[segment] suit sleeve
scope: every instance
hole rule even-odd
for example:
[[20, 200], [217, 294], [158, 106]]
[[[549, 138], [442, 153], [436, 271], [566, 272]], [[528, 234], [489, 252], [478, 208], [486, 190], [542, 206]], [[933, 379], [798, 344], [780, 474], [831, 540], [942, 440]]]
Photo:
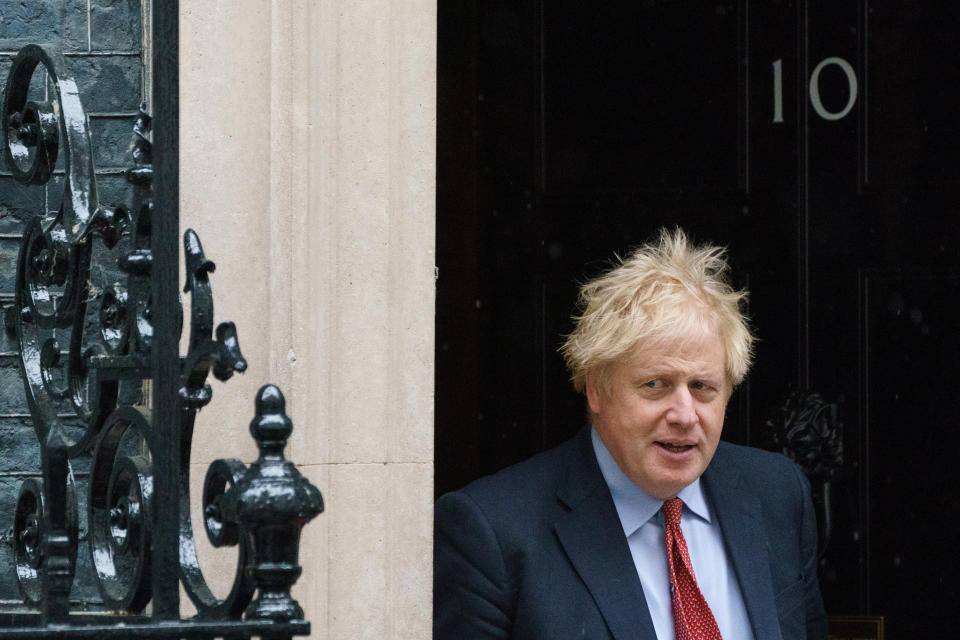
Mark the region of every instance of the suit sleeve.
[[483, 512], [469, 496], [461, 492], [443, 495], [435, 506], [434, 564], [434, 611], [433, 636], [435, 640], [460, 640], [510, 638], [512, 625], [512, 591], [500, 544], [493, 529]]
[[816, 517], [811, 497], [809, 480], [798, 466], [795, 470], [801, 487], [802, 500], [801, 533], [801, 551], [804, 562], [803, 573], [807, 634], [808, 640], [824, 640], [827, 636], [827, 618], [822, 601], [817, 574], [817, 558], [818, 538]]

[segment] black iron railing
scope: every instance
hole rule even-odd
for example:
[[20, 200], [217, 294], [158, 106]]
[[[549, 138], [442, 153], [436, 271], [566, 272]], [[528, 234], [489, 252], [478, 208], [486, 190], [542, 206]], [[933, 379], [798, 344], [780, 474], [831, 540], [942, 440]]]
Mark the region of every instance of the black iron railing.
[[[0, 637], [47, 638], [288, 638], [309, 633], [309, 625], [289, 590], [300, 574], [298, 554], [301, 527], [324, 509], [321, 495], [282, 455], [291, 427], [280, 390], [268, 384], [257, 395], [251, 431], [260, 449], [260, 458], [248, 467], [236, 459], [217, 460], [209, 467], [203, 487], [203, 527], [214, 547], [236, 546], [238, 559], [231, 590], [223, 600], [214, 596], [200, 569], [190, 514], [189, 463], [195, 416], [211, 399], [208, 374], [224, 381], [246, 368], [233, 322], [214, 327], [210, 274], [215, 270], [192, 229], [183, 238], [190, 309], [188, 352], [180, 357], [178, 342], [184, 320], [178, 294], [177, 3], [154, 3], [153, 121], [144, 105], [135, 127], [132, 167], [127, 171], [137, 208], [111, 207], [99, 202], [88, 125], [76, 84], [63, 57], [35, 45], [24, 47], [13, 61], [4, 91], [2, 122], [5, 161], [15, 178], [26, 184], [45, 185], [62, 161], [63, 191], [57, 212], [39, 212], [26, 226], [18, 257], [14, 302], [3, 311], [7, 329], [16, 334], [27, 402], [41, 449], [42, 482], [26, 478], [21, 487], [14, 516], [15, 568], [24, 605], [0, 613]], [[72, 612], [70, 598], [79, 554], [88, 554], [103, 605]], [[81, 536], [78, 491], [70, 462], [80, 458], [89, 461], [85, 536]], [[44, 70], [51, 90], [44, 99], [31, 99], [31, 79]], [[195, 618], [181, 619], [179, 596], [181, 585], [199, 613]], [[91, 276], [92, 268], [117, 271], [117, 282], [98, 287]]]

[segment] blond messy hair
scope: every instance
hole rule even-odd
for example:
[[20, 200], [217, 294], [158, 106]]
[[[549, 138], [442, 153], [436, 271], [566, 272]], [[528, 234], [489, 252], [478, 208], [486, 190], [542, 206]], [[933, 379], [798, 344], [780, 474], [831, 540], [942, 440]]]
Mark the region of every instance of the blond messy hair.
[[731, 390], [743, 380], [752, 362], [753, 337], [740, 306], [746, 302], [747, 292], [735, 290], [729, 282], [725, 248], [711, 245], [693, 246], [682, 229], [669, 230], [662, 227], [657, 241], [642, 245], [608, 271], [582, 285], [578, 301], [579, 314], [572, 317], [577, 324], [560, 349], [577, 392], [584, 392], [587, 372], [592, 372], [601, 391], [608, 391], [609, 368], [639, 345], [644, 347], [679, 346], [688, 340], [711, 334], [720, 336], [726, 357], [725, 370]]

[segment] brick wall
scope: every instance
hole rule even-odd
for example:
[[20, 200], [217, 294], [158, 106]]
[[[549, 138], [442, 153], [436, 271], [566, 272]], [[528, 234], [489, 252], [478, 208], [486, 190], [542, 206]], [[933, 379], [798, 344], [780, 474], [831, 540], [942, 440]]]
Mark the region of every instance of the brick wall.
[[[80, 98], [89, 117], [100, 202], [107, 204], [131, 206], [132, 193], [122, 174], [131, 163], [129, 152], [133, 122], [145, 93], [143, 17], [146, 0], [0, 0], [0, 90], [4, 89], [10, 65], [19, 48], [27, 44], [38, 44], [64, 53], [80, 88]], [[39, 448], [26, 404], [20, 373], [15, 336], [0, 330], [0, 603], [20, 600], [14, 563], [12, 540], [13, 516], [17, 495], [24, 478], [40, 476]], [[7, 305], [12, 300], [19, 240], [25, 223], [35, 216], [58, 209], [63, 192], [62, 156], [59, 170], [46, 185], [26, 187], [13, 180], [6, 166], [0, 166], [0, 303]], [[81, 527], [77, 575], [73, 596], [95, 608], [99, 595], [93, 579], [85, 537], [88, 457], [72, 461], [77, 480]], [[31, 90], [38, 96], [49, 90], [38, 69]], [[99, 275], [105, 282], [113, 277], [108, 268]], [[64, 349], [69, 343], [65, 333], [57, 336]], [[103, 254], [103, 264], [110, 264], [110, 255]], [[68, 405], [61, 414], [71, 415]]]

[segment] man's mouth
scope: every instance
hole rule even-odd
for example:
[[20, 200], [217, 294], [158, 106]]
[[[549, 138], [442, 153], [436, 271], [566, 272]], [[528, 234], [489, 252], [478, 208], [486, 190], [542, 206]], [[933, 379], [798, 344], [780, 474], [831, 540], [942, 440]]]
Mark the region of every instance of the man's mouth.
[[692, 449], [696, 445], [690, 444], [680, 444], [658, 441], [654, 444], [670, 452], [675, 453], [681, 453]]

